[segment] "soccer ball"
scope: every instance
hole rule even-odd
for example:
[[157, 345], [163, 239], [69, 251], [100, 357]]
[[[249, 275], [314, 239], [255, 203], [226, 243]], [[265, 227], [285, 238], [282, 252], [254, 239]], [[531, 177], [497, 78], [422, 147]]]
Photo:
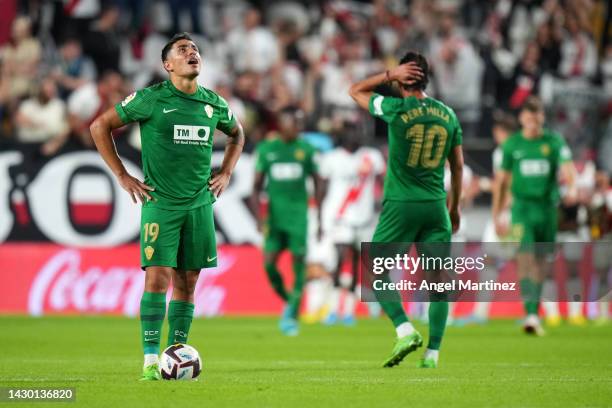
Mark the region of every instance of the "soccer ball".
[[160, 370], [162, 379], [167, 380], [192, 380], [198, 377], [201, 372], [202, 362], [197, 350], [191, 346], [184, 344], [175, 344], [168, 347], [162, 352], [160, 362]]

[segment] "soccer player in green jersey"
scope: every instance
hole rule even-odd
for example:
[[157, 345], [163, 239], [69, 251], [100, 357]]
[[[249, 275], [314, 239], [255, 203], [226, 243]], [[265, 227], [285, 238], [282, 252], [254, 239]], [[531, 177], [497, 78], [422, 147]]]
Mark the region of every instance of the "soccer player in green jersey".
[[[291, 337], [298, 334], [298, 315], [305, 278], [305, 260], [307, 237], [307, 220], [308, 204], [307, 181], [310, 176], [313, 180], [319, 220], [319, 239], [321, 235], [320, 208], [322, 200], [322, 182], [317, 173], [317, 165], [315, 161], [315, 149], [308, 143], [298, 138], [300, 127], [299, 112], [290, 108], [282, 111], [279, 115], [279, 138], [261, 142], [257, 147], [256, 169], [253, 193], [251, 200], [252, 206], [258, 219], [258, 225], [264, 236], [264, 266], [269, 280], [274, 290], [282, 300], [286, 302], [279, 325], [281, 332]], [[289, 249], [292, 255], [294, 278], [293, 290], [288, 292], [276, 265], [279, 257], [283, 249]], [[259, 207], [260, 199], [265, 182], [268, 199], [268, 215], [264, 225]]]
[[[140, 307], [141, 337], [144, 354], [143, 380], [159, 380], [158, 361], [162, 325], [166, 309], [166, 293], [171, 280], [173, 284], [172, 298], [168, 308], [169, 333], [167, 344], [186, 343], [194, 312], [194, 292], [200, 269], [217, 266], [217, 257], [212, 204], [228, 185], [233, 170], [241, 153], [245, 138], [242, 129], [225, 100], [213, 92], [198, 85], [196, 79], [201, 70], [202, 60], [197, 47], [186, 32], [175, 36], [162, 48], [161, 59], [170, 79], [134, 93], [96, 119], [90, 128], [96, 147], [122, 187], [131, 195], [134, 202], [138, 199], [142, 202], [141, 224], [141, 265], [145, 271], [145, 285]], [[131, 122], [139, 122], [141, 135], [144, 182], [128, 174], [116, 151], [111, 131]], [[216, 128], [228, 135], [224, 159], [218, 173], [211, 175], [211, 162], [213, 134]]]
[[513, 200], [511, 207], [511, 236], [520, 243], [517, 259], [518, 274], [521, 292], [527, 317], [524, 322], [524, 331], [529, 334], [540, 335], [544, 334], [538, 314], [540, 298], [545, 271], [545, 260], [555, 241], [557, 229], [557, 207], [559, 199], [558, 182], [558, 173], [566, 181], [568, 189], [566, 199], [568, 203], [576, 201], [575, 169], [571, 160], [571, 153], [562, 136], [543, 128], [545, 118], [542, 103], [537, 97], [532, 96], [527, 99], [522, 108], [519, 117], [521, 129], [510, 136], [502, 146], [502, 165], [496, 175], [492, 212], [497, 234], [502, 236], [508, 233], [510, 229], [502, 217], [503, 207], [507, 193], [510, 189]]
[[[384, 186], [383, 208], [372, 241], [378, 242], [431, 243], [450, 243], [451, 233], [457, 231], [460, 221], [459, 203], [461, 194], [463, 163], [461, 127], [453, 110], [439, 101], [430, 97], [424, 92], [429, 79], [429, 66], [423, 55], [409, 51], [401, 60], [398, 67], [368, 78], [353, 85], [349, 92], [359, 106], [388, 123], [388, 169]], [[400, 363], [406, 355], [422, 345], [422, 337], [409, 321], [403, 308], [400, 297], [395, 301], [381, 301], [381, 306], [396, 328], [397, 340], [391, 355], [384, 363], [384, 367], [391, 367]], [[449, 308], [445, 294], [430, 293], [429, 314], [429, 340], [426, 352], [418, 366], [425, 368], [437, 367], [439, 350], [446, 324]], [[373, 92], [378, 85], [395, 80], [400, 86], [401, 98], [384, 96]], [[450, 162], [451, 180], [451, 191], [448, 207], [444, 187], [444, 168], [446, 160]]]

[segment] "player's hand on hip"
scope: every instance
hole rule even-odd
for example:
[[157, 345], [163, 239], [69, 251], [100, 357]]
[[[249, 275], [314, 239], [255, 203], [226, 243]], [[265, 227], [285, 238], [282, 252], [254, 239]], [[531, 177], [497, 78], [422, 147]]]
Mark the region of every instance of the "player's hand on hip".
[[419, 80], [423, 77], [423, 73], [417, 64], [410, 62], [398, 66], [394, 68], [389, 71], [389, 79], [399, 82], [403, 84], [409, 85], [413, 84]]
[[215, 197], [219, 197], [227, 187], [229, 183], [231, 175], [223, 172], [219, 172], [212, 177], [209, 182], [209, 189]]
[[145, 184], [136, 178], [126, 173], [118, 177], [118, 181], [122, 188], [128, 192], [131, 196], [133, 202], [137, 203], [139, 199], [144, 205], [145, 200], [153, 200], [152, 196], [147, 192], [156, 190], [154, 188]]
[[460, 221], [461, 217], [460, 212], [457, 208], [457, 210], [453, 210], [449, 211], [452, 229], [452, 233], [456, 233], [459, 229], [460, 225]]

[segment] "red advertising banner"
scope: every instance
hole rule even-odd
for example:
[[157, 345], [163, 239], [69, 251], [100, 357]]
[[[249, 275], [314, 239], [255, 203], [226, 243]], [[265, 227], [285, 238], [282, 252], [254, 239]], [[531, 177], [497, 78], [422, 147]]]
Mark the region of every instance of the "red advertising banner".
[[[139, 266], [139, 252], [137, 243], [111, 248], [100, 248], [78, 249], [49, 244], [2, 244], [0, 248], [0, 264], [4, 278], [0, 293], [0, 313], [27, 313], [34, 315], [53, 313], [95, 314], [100, 313], [123, 314], [133, 316], [138, 314], [140, 299], [144, 285], [144, 273]], [[207, 316], [226, 314], [264, 314], [279, 313], [282, 305], [268, 285], [263, 267], [261, 251], [253, 246], [227, 246], [218, 248], [219, 267], [202, 270], [195, 293], [196, 315]], [[288, 259], [282, 259], [282, 269], [289, 273]]]
[[[3, 275], [3, 283], [0, 287], [0, 314], [12, 313], [38, 316], [48, 314], [121, 314], [129, 316], [138, 316], [140, 300], [144, 285], [144, 273], [139, 266], [139, 244], [131, 244], [110, 248], [75, 248], [45, 243], [9, 243], [0, 245], [0, 269]], [[218, 251], [219, 267], [202, 270], [195, 292], [195, 316], [279, 314], [283, 305], [269, 286], [263, 266], [262, 254], [259, 248], [249, 245], [221, 245]], [[492, 302], [491, 307], [491, 316], [522, 316], [522, 305], [518, 302]], [[281, 258], [280, 268], [288, 284], [292, 284], [290, 256], [286, 255]], [[473, 303], [463, 302], [454, 305], [455, 317], [471, 312]], [[507, 263], [504, 274], [515, 274], [513, 263]], [[359, 304], [358, 314], [366, 314], [365, 304]]]

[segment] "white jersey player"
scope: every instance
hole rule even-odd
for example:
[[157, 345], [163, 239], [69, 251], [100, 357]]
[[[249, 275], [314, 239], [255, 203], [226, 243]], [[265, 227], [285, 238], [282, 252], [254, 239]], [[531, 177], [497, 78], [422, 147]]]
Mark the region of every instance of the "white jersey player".
[[[375, 198], [377, 181], [383, 176], [385, 168], [385, 161], [379, 150], [371, 147], [359, 147], [347, 141], [322, 157], [319, 168], [321, 177], [327, 180], [327, 193], [322, 208], [322, 217], [323, 229], [335, 248], [337, 254], [334, 275], [334, 289], [331, 296], [328, 315], [324, 323], [333, 324], [338, 320], [343, 287], [345, 288], [342, 320], [347, 326], [355, 323], [354, 315], [356, 304], [355, 290], [357, 283], [361, 242], [371, 240], [376, 220]], [[348, 255], [351, 266], [351, 277], [345, 281], [342, 274], [342, 267]]]

